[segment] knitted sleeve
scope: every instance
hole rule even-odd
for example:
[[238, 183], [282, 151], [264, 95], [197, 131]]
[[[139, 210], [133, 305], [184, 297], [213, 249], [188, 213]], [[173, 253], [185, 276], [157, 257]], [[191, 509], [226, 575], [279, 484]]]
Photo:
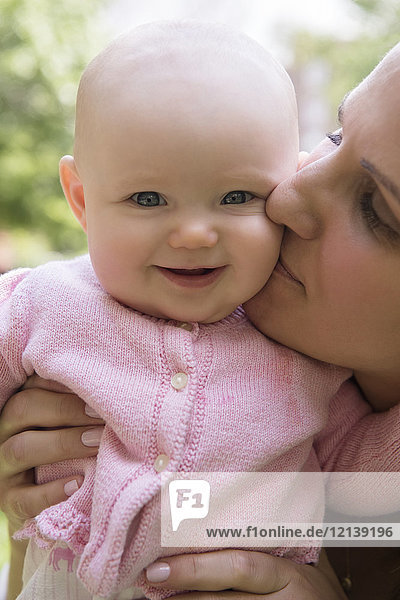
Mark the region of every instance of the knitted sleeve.
[[11, 395], [23, 384], [27, 377], [22, 358], [23, 352], [29, 333], [29, 301], [26, 294], [21, 285], [30, 271], [29, 269], [20, 269], [6, 274], [0, 277], [0, 410]]
[[[67, 371], [67, 362], [59, 358], [67, 342], [59, 338], [59, 331], [56, 326], [57, 318], [61, 320], [67, 311], [67, 302], [61, 292], [69, 287], [65, 280], [74, 274], [67, 263], [55, 263], [32, 269], [24, 269], [12, 271], [0, 277], [0, 410], [11, 396], [34, 371], [46, 378], [57, 380], [57, 371], [48, 369], [52, 359], [58, 356], [59, 366]], [[65, 538], [70, 530], [78, 532], [76, 536], [76, 545], [81, 551], [87, 541], [90, 523], [90, 515], [96, 459], [88, 458], [41, 466], [36, 471], [36, 480], [41, 483], [74, 474], [81, 473], [85, 477], [84, 482], [77, 493], [62, 503], [44, 510], [39, 516], [26, 522], [23, 529], [15, 534], [16, 539], [34, 537], [38, 545], [46, 547], [52, 534], [56, 528], [51, 526], [56, 522], [59, 537], [65, 533]], [[47, 525], [47, 529], [38, 527], [43, 522]]]
[[[350, 381], [346, 381], [331, 402], [328, 425], [316, 438], [314, 444], [322, 469], [327, 472], [339, 472], [343, 475], [332, 477], [328, 486], [330, 506], [341, 512], [350, 514], [369, 515], [384, 514], [400, 510], [399, 482], [400, 460], [400, 404], [387, 411], [380, 413], [373, 413], [369, 405], [363, 400], [357, 386]], [[342, 472], [352, 472], [347, 475]]]

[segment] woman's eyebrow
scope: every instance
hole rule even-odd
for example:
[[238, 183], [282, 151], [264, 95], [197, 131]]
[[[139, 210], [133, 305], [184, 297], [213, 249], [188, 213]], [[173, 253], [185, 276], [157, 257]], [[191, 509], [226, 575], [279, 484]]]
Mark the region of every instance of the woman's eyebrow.
[[361, 166], [373, 175], [376, 179], [379, 182], [397, 199], [400, 204], [400, 189], [391, 179], [381, 172], [373, 165], [370, 162], [363, 158], [361, 158], [360, 162]]

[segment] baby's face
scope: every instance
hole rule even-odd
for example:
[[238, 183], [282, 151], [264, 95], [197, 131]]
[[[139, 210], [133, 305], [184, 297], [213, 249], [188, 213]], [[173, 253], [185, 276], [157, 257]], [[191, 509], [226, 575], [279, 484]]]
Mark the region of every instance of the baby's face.
[[90, 255], [96, 273], [103, 287], [123, 304], [153, 316], [182, 321], [214, 322], [221, 319], [262, 288], [272, 271], [278, 257], [282, 230], [265, 216], [265, 200], [276, 185], [295, 170], [297, 159], [297, 135], [288, 127], [277, 89], [262, 103], [256, 96], [264, 92], [255, 85], [253, 90], [237, 88], [237, 79], [197, 84], [198, 75], [193, 80], [164, 77], [160, 74], [153, 80], [143, 75], [142, 88], [137, 90], [137, 81], [124, 84], [102, 110], [101, 127], [94, 128], [84, 165], [78, 167], [84, 187], [86, 220]]

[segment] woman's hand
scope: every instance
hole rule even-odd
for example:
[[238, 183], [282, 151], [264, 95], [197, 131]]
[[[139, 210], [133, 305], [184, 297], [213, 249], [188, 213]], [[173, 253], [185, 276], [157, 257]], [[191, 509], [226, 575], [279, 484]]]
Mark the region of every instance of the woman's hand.
[[[78, 475], [39, 485], [34, 484], [34, 467], [69, 459], [96, 455], [102, 431], [102, 420], [85, 413], [85, 403], [62, 385], [33, 375], [27, 381], [21, 390], [12, 396], [5, 405], [0, 415], [0, 507], [8, 517], [10, 535], [20, 528], [26, 519], [37, 515], [45, 508], [64, 500], [78, 489], [84, 479]], [[22, 571], [26, 547], [26, 541], [15, 542], [11, 540], [10, 572], [8, 586], [8, 600], [12, 600], [18, 596], [22, 585]]]
[[249, 600], [253, 597], [259, 599], [265, 596], [269, 599], [284, 600], [345, 600], [346, 597], [324, 553], [322, 553], [319, 566], [297, 565], [289, 560], [258, 552], [238, 550], [224, 550], [216, 552], [169, 557], [154, 563], [147, 570], [147, 578], [151, 584], [158, 588], [164, 587], [175, 590], [198, 590], [194, 592], [179, 594], [179, 600], [223, 600], [223, 598]]
[[27, 518], [34, 517], [44, 509], [65, 499], [78, 489], [82, 482], [82, 476], [70, 477], [40, 485], [34, 484], [34, 467], [73, 458], [80, 458], [96, 455], [103, 424], [101, 419], [92, 417], [85, 413], [85, 403], [62, 385], [33, 375], [27, 381], [21, 390], [12, 396], [4, 407], [0, 415], [0, 507], [8, 517], [11, 531], [18, 529]]

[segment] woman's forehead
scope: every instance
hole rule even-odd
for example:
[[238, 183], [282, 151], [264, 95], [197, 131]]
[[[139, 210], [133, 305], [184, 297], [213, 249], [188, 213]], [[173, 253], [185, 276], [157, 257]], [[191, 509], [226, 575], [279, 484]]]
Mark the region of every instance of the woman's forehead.
[[388, 122], [392, 122], [395, 128], [399, 130], [400, 122], [399, 116], [400, 110], [400, 44], [398, 44], [356, 88], [349, 94], [344, 99], [339, 109], [339, 118], [346, 113], [352, 112], [358, 120], [364, 117], [370, 122], [375, 121], [378, 119]]
[[400, 101], [400, 44], [397, 44], [381, 61], [359, 86], [359, 87], [365, 89], [366, 93], [372, 93], [390, 98], [396, 101]]
[[350, 93], [346, 96], [339, 109], [339, 119], [343, 129], [343, 138], [356, 158], [358, 164], [374, 166], [372, 171], [381, 173], [380, 180], [391, 181], [391, 188], [400, 189], [400, 173], [398, 168], [400, 140], [400, 44], [394, 52], [390, 52], [369, 76]]

